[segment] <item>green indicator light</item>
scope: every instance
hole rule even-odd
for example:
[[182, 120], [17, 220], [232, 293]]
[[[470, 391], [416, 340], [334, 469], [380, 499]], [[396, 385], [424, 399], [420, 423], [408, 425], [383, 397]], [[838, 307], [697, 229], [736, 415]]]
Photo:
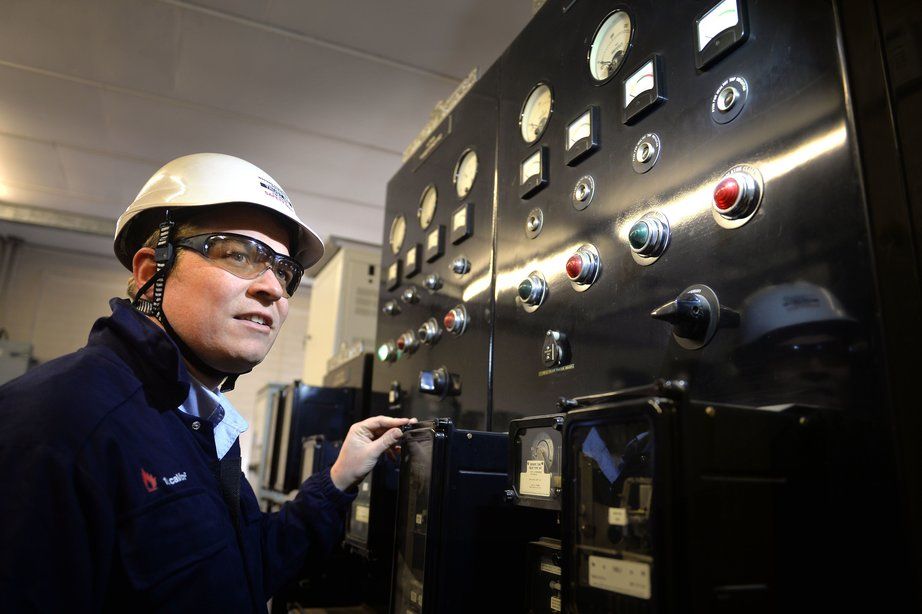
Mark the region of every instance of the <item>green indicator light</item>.
[[650, 229], [646, 222], [642, 221], [638, 221], [631, 229], [628, 236], [631, 247], [636, 250], [640, 250], [646, 245], [650, 235]]
[[377, 353], [378, 359], [382, 362], [386, 361], [390, 352], [387, 344], [383, 344], [378, 348]]
[[518, 289], [518, 295], [520, 299], [524, 301], [528, 300], [532, 293], [533, 289], [532, 283], [529, 279], [525, 279], [519, 284]]

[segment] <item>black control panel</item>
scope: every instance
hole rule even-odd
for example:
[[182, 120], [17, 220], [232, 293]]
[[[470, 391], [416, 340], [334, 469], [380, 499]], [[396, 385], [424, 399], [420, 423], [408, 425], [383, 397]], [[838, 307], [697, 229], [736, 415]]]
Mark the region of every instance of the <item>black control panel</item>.
[[[557, 399], [645, 384], [658, 377], [688, 380], [695, 397], [757, 406], [796, 403], [869, 409], [880, 375], [867, 367], [875, 338], [872, 270], [854, 134], [849, 124], [834, 12], [820, 3], [732, 1], [711, 3], [719, 10], [707, 16], [708, 2], [577, 2], [565, 12], [550, 1], [503, 55], [499, 133], [493, 429], [503, 429], [512, 418], [555, 411]], [[537, 84], [547, 85], [552, 97], [541, 113], [532, 112], [527, 99]], [[545, 122], [534, 142], [523, 137], [521, 122]], [[535, 170], [541, 177], [542, 187], [524, 197], [522, 187]], [[528, 161], [536, 153], [543, 157], [540, 166]], [[534, 277], [542, 279], [543, 292], [536, 292]]]
[[[508, 433], [511, 448], [505, 494], [517, 512], [560, 513], [560, 570], [548, 563], [547, 544], [533, 551], [532, 582], [548, 582], [531, 611], [792, 611], [818, 606], [836, 585], [849, 586], [852, 604], [888, 609], [922, 579], [922, 531], [902, 521], [922, 511], [914, 358], [922, 339], [915, 322], [922, 311], [918, 246], [919, 179], [911, 170], [920, 131], [916, 108], [922, 81], [919, 4], [721, 0], [680, 1], [548, 0], [510, 46], [389, 183], [374, 389], [388, 392], [391, 412], [422, 418], [450, 418], [458, 427]], [[683, 392], [680, 404], [588, 413], [586, 401], [649, 386], [662, 381]], [[874, 501], [874, 536], [862, 542], [868, 558], [855, 562], [838, 537], [850, 533], [844, 516], [854, 487]], [[407, 527], [403, 565], [415, 568], [394, 604], [422, 609], [421, 574], [438, 554]], [[447, 511], [417, 479], [398, 503], [398, 529]]]
[[492, 325], [492, 255], [498, 70], [488, 70], [388, 184], [381, 291], [374, 390], [388, 393], [392, 412], [422, 418], [447, 417], [466, 428], [486, 428], [489, 402], [488, 371]]

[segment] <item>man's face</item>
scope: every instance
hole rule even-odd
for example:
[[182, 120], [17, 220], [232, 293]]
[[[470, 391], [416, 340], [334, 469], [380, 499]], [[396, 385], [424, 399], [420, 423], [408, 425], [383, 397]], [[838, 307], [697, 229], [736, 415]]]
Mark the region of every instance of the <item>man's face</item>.
[[[229, 372], [245, 371], [263, 360], [271, 347], [288, 313], [288, 301], [274, 271], [268, 270], [255, 279], [242, 279], [219, 267], [197, 252], [187, 249], [179, 249], [176, 262], [166, 281], [162, 307], [171, 325], [189, 347], [212, 367]], [[261, 241], [280, 254], [288, 255], [288, 233], [271, 215], [249, 208], [238, 208], [195, 221], [200, 234], [211, 232], [226, 232], [244, 235]], [[261, 317], [265, 324], [252, 321], [253, 316]]]

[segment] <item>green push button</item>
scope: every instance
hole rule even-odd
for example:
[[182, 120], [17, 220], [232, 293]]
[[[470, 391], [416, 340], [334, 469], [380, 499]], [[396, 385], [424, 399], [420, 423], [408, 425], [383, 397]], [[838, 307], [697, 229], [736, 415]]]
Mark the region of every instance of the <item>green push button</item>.
[[648, 225], [645, 221], [637, 221], [630, 230], [628, 236], [631, 247], [635, 250], [641, 250], [648, 242], [650, 235], [650, 229]]
[[531, 297], [533, 290], [533, 284], [529, 279], [525, 279], [519, 284], [518, 289], [518, 295], [521, 300], [526, 301]]

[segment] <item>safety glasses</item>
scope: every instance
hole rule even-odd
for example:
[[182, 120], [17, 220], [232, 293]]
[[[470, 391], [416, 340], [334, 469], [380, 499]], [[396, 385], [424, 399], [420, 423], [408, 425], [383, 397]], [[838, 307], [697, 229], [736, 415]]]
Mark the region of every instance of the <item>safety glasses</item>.
[[298, 287], [304, 270], [300, 264], [290, 257], [279, 254], [262, 242], [247, 236], [230, 233], [211, 233], [187, 237], [176, 241], [175, 246], [191, 249], [203, 255], [220, 268], [242, 279], [255, 279], [269, 269], [275, 274], [286, 294], [290, 298]]

